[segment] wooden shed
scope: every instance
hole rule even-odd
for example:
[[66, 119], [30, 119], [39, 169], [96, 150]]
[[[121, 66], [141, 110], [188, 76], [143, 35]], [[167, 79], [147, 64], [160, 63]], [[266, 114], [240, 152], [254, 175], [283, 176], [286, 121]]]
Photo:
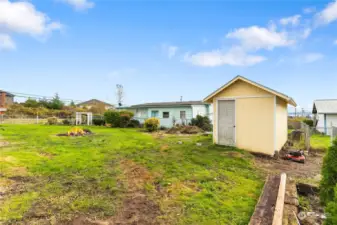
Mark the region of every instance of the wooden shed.
[[275, 151], [279, 151], [287, 141], [287, 118], [288, 114], [287, 109], [288, 104], [296, 106], [295, 102], [291, 97], [271, 89], [241, 76], [238, 76], [233, 79], [212, 93], [204, 99], [205, 102], [213, 104], [214, 110], [214, 116], [213, 135], [214, 143], [221, 145], [235, 146], [250, 151], [270, 155], [274, 155]]

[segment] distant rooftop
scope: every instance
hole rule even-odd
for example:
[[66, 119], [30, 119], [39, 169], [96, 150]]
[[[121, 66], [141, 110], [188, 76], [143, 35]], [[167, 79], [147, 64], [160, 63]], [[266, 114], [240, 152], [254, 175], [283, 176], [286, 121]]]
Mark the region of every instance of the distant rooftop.
[[313, 113], [333, 114], [337, 114], [337, 99], [319, 99], [314, 101], [313, 109]]
[[179, 106], [184, 106], [199, 105], [203, 105], [208, 104], [201, 101], [179, 101], [177, 102], [162, 102], [146, 103], [142, 104], [132, 105], [131, 108], [140, 108], [157, 107], [162, 107]]
[[78, 106], [91, 105], [99, 104], [103, 104], [107, 106], [113, 106], [113, 105], [99, 100], [97, 99], [90, 99], [92, 100], [85, 101], [78, 104], [77, 104]]
[[10, 97], [14, 97], [15, 95], [11, 93], [1, 90], [0, 89], [0, 94], [4, 92], [6, 93], [6, 96]]

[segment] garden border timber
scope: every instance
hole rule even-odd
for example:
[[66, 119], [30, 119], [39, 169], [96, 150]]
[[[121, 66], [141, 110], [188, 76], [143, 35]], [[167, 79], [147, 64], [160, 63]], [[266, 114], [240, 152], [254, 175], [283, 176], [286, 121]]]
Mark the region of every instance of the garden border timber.
[[281, 176], [278, 193], [274, 214], [273, 221], [272, 225], [282, 225], [283, 217], [284, 202], [285, 198], [286, 181], [287, 177], [286, 173], [282, 173]]

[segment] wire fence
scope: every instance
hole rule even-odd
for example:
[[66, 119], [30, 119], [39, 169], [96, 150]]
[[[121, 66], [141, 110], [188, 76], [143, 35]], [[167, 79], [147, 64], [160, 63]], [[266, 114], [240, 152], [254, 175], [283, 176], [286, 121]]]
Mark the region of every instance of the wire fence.
[[[4, 115], [0, 115], [0, 124], [48, 124], [48, 119], [52, 117], [29, 116], [25, 115], [10, 115], [6, 114]], [[55, 118], [58, 124], [71, 125], [75, 125], [76, 123], [76, 114], [69, 116], [54, 116], [51, 118]], [[81, 115], [80, 125], [86, 125], [88, 120], [88, 119], [87, 115]], [[95, 115], [92, 119], [97, 119], [97, 118], [101, 119], [104, 117]]]
[[318, 127], [311, 127], [305, 123], [301, 122], [300, 132], [304, 133], [303, 134], [300, 141], [302, 141], [304, 145], [305, 150], [325, 150], [331, 146], [333, 142], [337, 137], [337, 127], [333, 126], [328, 127], [324, 127], [325, 132], [320, 132], [324, 128]]

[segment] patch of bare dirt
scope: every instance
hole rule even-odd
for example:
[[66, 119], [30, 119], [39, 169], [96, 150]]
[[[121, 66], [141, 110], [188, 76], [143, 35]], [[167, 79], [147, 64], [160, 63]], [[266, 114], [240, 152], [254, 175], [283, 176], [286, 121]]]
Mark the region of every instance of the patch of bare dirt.
[[144, 189], [144, 185], [149, 182], [153, 182], [153, 178], [146, 168], [136, 164], [129, 160], [121, 162], [121, 167], [124, 172], [128, 189], [121, 209], [113, 219], [112, 224], [144, 225], [159, 224], [159, 223], [156, 219], [161, 213], [160, 209], [158, 204], [148, 198]]
[[223, 153], [221, 155], [233, 158], [241, 158], [245, 156], [239, 152], [231, 151]]
[[153, 178], [147, 169], [137, 164], [130, 160], [126, 160], [121, 162], [121, 167], [123, 174], [121, 182], [125, 183], [127, 187], [127, 190], [123, 198], [121, 207], [117, 211], [116, 216], [107, 220], [97, 220], [91, 219], [85, 216], [81, 216], [72, 221], [72, 225], [154, 225], [159, 224], [157, 217], [161, 215], [161, 211], [159, 205], [154, 201], [148, 198], [144, 189], [144, 186], [149, 182], [153, 182]]
[[44, 152], [42, 152], [38, 154], [40, 155], [40, 156], [45, 158], [52, 159], [54, 156], [55, 155], [50, 153]]
[[323, 156], [318, 154], [315, 155], [306, 155], [306, 159], [304, 164], [299, 163], [291, 161], [280, 159], [282, 158], [276, 159], [269, 157], [265, 157], [255, 156], [255, 162], [256, 166], [260, 168], [269, 174], [279, 174], [285, 172], [289, 176], [295, 178], [313, 178], [317, 177], [320, 173], [323, 161]]
[[9, 145], [10, 143], [6, 141], [0, 141], [0, 147], [5, 147]]
[[160, 150], [163, 151], [165, 151], [169, 149], [169, 145], [165, 144], [161, 146], [160, 145]]

